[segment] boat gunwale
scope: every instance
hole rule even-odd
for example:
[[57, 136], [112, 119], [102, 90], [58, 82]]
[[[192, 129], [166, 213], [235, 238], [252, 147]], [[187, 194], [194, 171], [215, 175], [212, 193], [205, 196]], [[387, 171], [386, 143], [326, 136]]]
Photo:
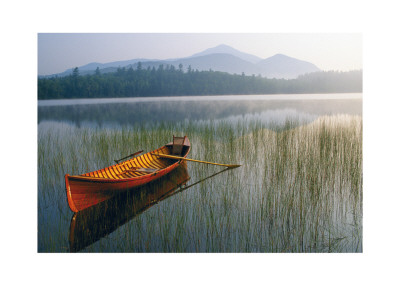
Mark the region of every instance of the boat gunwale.
[[143, 175], [135, 177], [127, 178], [119, 178], [115, 179], [107, 178], [98, 178], [79, 175], [68, 175], [69, 179], [74, 179], [82, 181], [96, 182], [113, 183], [117, 183], [128, 182], [137, 180], [149, 177], [154, 176], [159, 173], [168, 169], [175, 166], [176, 164], [180, 164], [181, 161], [178, 161], [174, 163], [166, 167], [167, 168], [159, 169], [158, 171]]

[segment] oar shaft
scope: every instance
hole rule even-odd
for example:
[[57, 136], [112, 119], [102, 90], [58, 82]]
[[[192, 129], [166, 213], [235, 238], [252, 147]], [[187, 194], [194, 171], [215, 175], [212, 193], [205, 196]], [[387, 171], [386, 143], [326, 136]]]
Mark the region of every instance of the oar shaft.
[[238, 167], [241, 165], [238, 165], [222, 164], [210, 162], [197, 160], [187, 158], [176, 156], [169, 155], [163, 154], [152, 153], [152, 155], [154, 155], [165, 158], [177, 159], [182, 160], [195, 162], [208, 164], [222, 166], [223, 166], [231, 168]]

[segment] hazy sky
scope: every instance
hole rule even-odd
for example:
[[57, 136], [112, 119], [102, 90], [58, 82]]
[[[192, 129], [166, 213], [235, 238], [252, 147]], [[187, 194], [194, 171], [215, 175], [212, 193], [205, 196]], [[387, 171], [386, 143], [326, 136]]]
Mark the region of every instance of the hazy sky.
[[344, 71], [362, 68], [362, 34], [325, 34], [317, 33], [294, 34], [286, 33], [280, 34], [242, 33], [238, 34], [232, 33], [227, 34], [211, 33], [113, 33], [38, 33], [38, 75], [44, 75], [62, 72], [69, 68], [81, 66], [93, 62], [104, 63], [137, 58], [164, 59], [186, 57], [209, 48], [222, 44], [228, 45], [240, 51], [255, 55], [261, 58], [267, 58], [278, 53], [284, 54], [302, 60], [309, 61], [323, 70], [337, 70]]

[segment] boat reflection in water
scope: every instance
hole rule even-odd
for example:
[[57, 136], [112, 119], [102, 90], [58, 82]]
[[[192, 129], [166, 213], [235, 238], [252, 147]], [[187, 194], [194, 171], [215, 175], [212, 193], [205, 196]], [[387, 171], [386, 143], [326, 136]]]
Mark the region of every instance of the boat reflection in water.
[[166, 199], [174, 194], [190, 179], [187, 168], [186, 162], [182, 162], [178, 167], [169, 174], [144, 186], [131, 189], [124, 192], [116, 194], [111, 198], [94, 206], [74, 214], [71, 220], [69, 238], [70, 252], [76, 252], [81, 250], [114, 231], [119, 227], [127, 222], [156, 203]]
[[70, 252], [77, 252], [99, 240], [114, 231], [119, 227], [132, 219], [139, 214], [155, 204], [217, 175], [232, 169], [233, 168], [226, 168], [196, 182], [190, 185], [185, 185], [190, 179], [187, 168], [187, 164], [183, 161], [177, 168], [167, 175], [144, 186], [129, 190], [97, 205], [76, 213], [73, 215], [70, 226], [69, 245], [70, 243]]

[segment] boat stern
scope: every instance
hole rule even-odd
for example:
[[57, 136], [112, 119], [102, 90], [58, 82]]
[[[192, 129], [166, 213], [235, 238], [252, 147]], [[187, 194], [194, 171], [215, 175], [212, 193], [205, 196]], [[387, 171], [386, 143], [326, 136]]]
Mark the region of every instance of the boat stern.
[[74, 202], [73, 202], [71, 190], [69, 180], [69, 174], [66, 174], [65, 177], [65, 184], [67, 196], [67, 201], [70, 208], [73, 212], [78, 212], [78, 209], [76, 207]]

